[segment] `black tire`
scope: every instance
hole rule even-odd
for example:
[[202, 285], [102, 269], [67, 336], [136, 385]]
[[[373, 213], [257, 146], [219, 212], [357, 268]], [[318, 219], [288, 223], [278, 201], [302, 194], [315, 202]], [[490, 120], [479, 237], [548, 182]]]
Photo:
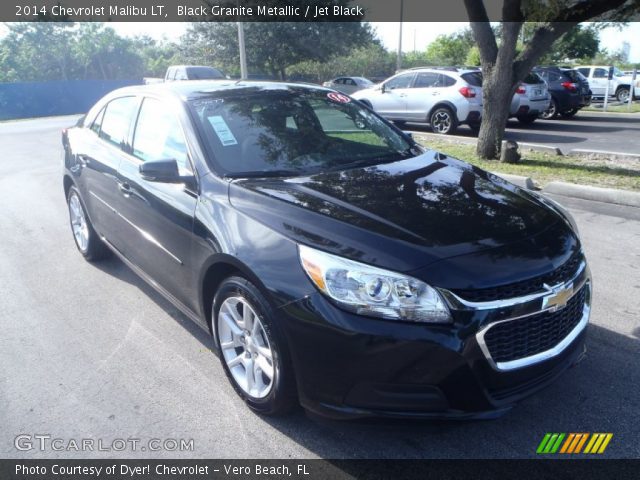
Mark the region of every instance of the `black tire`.
[[431, 128], [434, 133], [445, 134], [453, 134], [457, 130], [458, 124], [456, 116], [449, 107], [442, 106], [434, 109], [431, 113], [428, 120]]
[[[70, 224], [75, 243], [78, 250], [83, 256], [88, 261], [94, 262], [111, 256], [111, 251], [104, 243], [95, 230], [87, 214], [87, 210], [78, 190], [75, 186], [71, 186], [67, 195], [67, 204], [70, 216]], [[74, 230], [74, 222], [72, 216], [72, 210], [71, 205], [77, 197], [77, 204], [81, 210], [86, 224], [86, 234], [87, 240], [86, 245], [81, 244]]]
[[571, 118], [573, 117], [578, 113], [579, 109], [571, 109], [560, 113], [560, 115], [564, 118]]
[[552, 98], [548, 109], [544, 111], [540, 114], [540, 118], [547, 120], [553, 119], [557, 118], [558, 114], [559, 114], [557, 101], [553, 98]]
[[[245, 278], [237, 276], [232, 276], [223, 281], [219, 287], [213, 300], [212, 311], [212, 325], [221, 363], [227, 377], [237, 393], [251, 409], [261, 414], [274, 416], [288, 414], [297, 403], [296, 387], [293, 368], [288, 347], [283, 333], [277, 322], [274, 310], [258, 288]], [[232, 297], [240, 297], [249, 304], [258, 317], [268, 340], [272, 352], [273, 378], [270, 392], [263, 398], [257, 398], [250, 395], [239, 385], [230, 370], [221, 347], [218, 323], [220, 309], [224, 301]]]
[[479, 132], [481, 125], [481, 123], [479, 122], [472, 122], [468, 124], [469, 128], [476, 134]]
[[518, 121], [523, 124], [525, 125], [529, 125], [534, 123], [538, 117], [537, 115], [522, 115], [517, 117]]
[[625, 87], [621, 87], [623, 88], [619, 88], [616, 92], [616, 98], [619, 102], [624, 103], [628, 102], [629, 99], [630, 89]]

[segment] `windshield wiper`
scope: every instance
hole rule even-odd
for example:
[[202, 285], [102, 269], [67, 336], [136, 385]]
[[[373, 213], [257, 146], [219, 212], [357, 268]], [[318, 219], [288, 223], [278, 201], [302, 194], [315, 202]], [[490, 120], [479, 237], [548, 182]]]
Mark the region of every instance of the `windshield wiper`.
[[261, 170], [251, 171], [237, 172], [229, 173], [224, 176], [227, 178], [263, 178], [284, 177], [288, 177], [299, 176], [303, 174], [299, 171], [293, 170], [279, 169], [274, 170]]

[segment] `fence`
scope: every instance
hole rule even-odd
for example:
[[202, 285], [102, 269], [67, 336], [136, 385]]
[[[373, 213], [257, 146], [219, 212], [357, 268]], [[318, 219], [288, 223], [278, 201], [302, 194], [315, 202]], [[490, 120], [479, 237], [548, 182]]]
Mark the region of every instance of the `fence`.
[[126, 86], [142, 84], [142, 79], [137, 80], [80, 80], [12, 83], [0, 83], [0, 120], [62, 115], [84, 113], [99, 99], [107, 93], [115, 89]]

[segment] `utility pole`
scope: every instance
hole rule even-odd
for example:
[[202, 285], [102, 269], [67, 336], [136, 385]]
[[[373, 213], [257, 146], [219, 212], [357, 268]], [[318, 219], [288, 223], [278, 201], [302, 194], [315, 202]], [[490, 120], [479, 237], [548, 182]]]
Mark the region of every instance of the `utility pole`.
[[241, 79], [247, 79], [248, 74], [247, 70], [246, 53], [245, 46], [244, 29], [243, 22], [237, 22], [238, 34], [239, 49], [240, 63]]
[[396, 70], [400, 70], [402, 67], [402, 47], [403, 25], [403, 0], [400, 0], [400, 18], [399, 33], [398, 48], [397, 55]]

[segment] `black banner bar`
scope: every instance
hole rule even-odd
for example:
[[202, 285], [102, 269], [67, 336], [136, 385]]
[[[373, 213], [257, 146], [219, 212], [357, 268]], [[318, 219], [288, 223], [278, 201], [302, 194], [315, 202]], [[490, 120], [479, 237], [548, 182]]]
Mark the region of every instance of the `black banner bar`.
[[[419, 0], [402, 0], [402, 10], [400, 0], [108, 0], [3, 0], [0, 4], [0, 20], [13, 22], [43, 20], [51, 21], [138, 22], [190, 22], [194, 21], [293, 22], [319, 21], [332, 22], [366, 21], [383, 22], [398, 22], [401, 18], [406, 22], [465, 22], [469, 19], [463, 0], [435, 1]], [[490, 21], [502, 21], [503, 0], [483, 0]], [[526, 21], [548, 20], [534, 17], [548, 14], [548, 10], [542, 7], [525, 12]], [[624, 21], [632, 21], [640, 19], [637, 9]]]
[[160, 479], [164, 480], [247, 479], [261, 478], [266, 479], [312, 480], [321, 479], [354, 479], [461, 480], [465, 479], [482, 480], [513, 479], [524, 480], [570, 480], [611, 479], [620, 480], [637, 479], [640, 466], [640, 460], [577, 460], [573, 459], [561, 460], [536, 459], [526, 460], [294, 460], [134, 460], [32, 460], [0, 460], [0, 479], [5, 480], [74, 480], [78, 479], [127, 480]]

